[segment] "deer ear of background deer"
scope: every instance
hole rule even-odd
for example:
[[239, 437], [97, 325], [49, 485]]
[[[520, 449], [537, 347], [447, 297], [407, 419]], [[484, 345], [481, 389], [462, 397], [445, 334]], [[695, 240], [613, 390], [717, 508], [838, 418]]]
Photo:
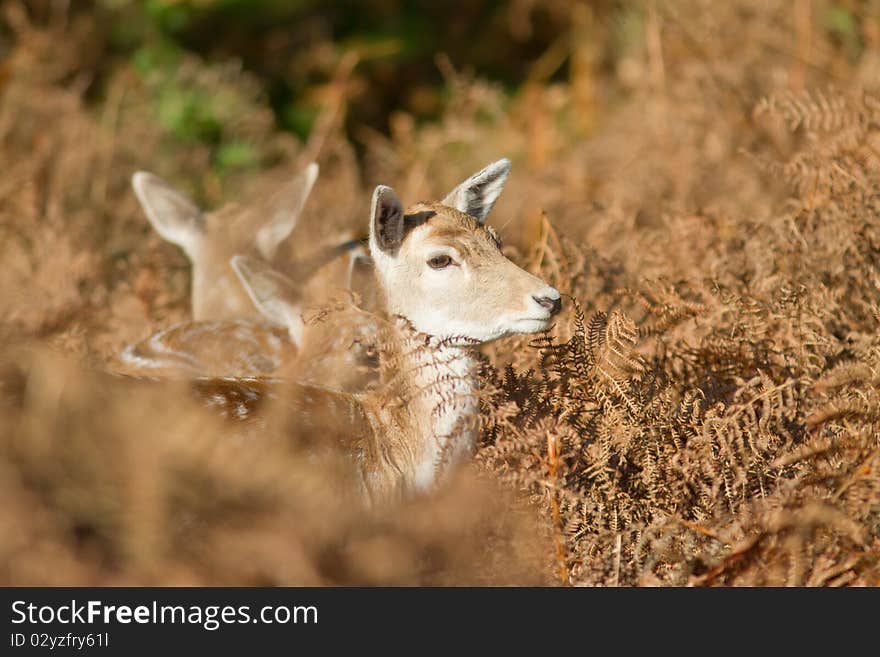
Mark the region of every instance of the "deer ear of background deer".
[[370, 237], [371, 249], [375, 246], [379, 251], [392, 255], [396, 254], [403, 240], [404, 234], [404, 209], [394, 190], [389, 187], [381, 185], [375, 189], [372, 200]]
[[442, 204], [452, 207], [473, 217], [483, 223], [500, 195], [510, 172], [510, 161], [506, 159], [501, 159], [489, 165], [460, 184], [443, 199]]
[[298, 175], [278, 192], [274, 197], [269, 208], [268, 219], [257, 231], [255, 240], [257, 248], [262, 256], [268, 260], [272, 260], [280, 243], [289, 236], [296, 225], [318, 175], [319, 169], [317, 163], [311, 163]]
[[204, 233], [204, 222], [201, 210], [188, 196], [152, 173], [139, 171], [132, 177], [132, 185], [137, 197], [151, 224], [164, 239], [181, 247], [191, 257]]
[[270, 323], [288, 329], [291, 341], [297, 346], [302, 344], [303, 325], [300, 300], [292, 281], [280, 273], [274, 270], [265, 262], [257, 258], [240, 255], [231, 257], [230, 264], [240, 280], [244, 288], [258, 310]]

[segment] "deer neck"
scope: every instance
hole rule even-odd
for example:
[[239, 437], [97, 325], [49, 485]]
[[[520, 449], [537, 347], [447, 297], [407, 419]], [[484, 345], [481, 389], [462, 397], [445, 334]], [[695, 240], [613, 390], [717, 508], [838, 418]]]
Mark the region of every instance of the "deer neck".
[[409, 402], [405, 405], [410, 426], [412, 468], [410, 485], [417, 490], [428, 490], [473, 451], [476, 438], [474, 423], [478, 409], [476, 375], [477, 361], [470, 346], [417, 333], [407, 340], [406, 370], [410, 394], [405, 397]]

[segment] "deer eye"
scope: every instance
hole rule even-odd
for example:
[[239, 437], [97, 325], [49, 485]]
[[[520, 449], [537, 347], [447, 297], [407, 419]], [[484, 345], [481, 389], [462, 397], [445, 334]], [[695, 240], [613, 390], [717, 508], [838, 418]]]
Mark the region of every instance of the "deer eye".
[[454, 263], [452, 259], [449, 255], [443, 254], [434, 256], [428, 259], [427, 263], [431, 268], [439, 270], [439, 269], [443, 269]]

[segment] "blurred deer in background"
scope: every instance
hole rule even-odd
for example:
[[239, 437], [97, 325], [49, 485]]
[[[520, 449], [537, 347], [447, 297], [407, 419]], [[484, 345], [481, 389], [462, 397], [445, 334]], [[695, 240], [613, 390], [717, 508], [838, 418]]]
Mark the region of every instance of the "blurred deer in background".
[[[297, 262], [284, 262], [278, 247], [295, 227], [319, 171], [314, 163], [270, 198], [244, 207], [229, 205], [216, 212], [205, 214], [187, 196], [152, 174], [138, 171], [133, 177], [133, 187], [151, 223], [164, 238], [181, 247], [192, 263], [192, 320], [157, 332], [123, 351], [120, 358], [130, 370], [157, 376], [257, 376], [276, 373], [298, 358], [303, 336], [303, 323], [300, 316], [306, 302], [303, 291], [309, 281], [324, 274], [329, 279], [323, 287], [341, 289], [345, 272], [338, 266], [327, 266], [348, 254], [348, 272], [364, 268], [365, 251], [354, 240], [316, 248], [309, 256]], [[283, 299], [285, 308], [297, 309], [282, 320], [260, 313], [239, 280], [242, 273], [231, 268], [230, 257], [237, 252], [248, 262], [250, 272], [259, 272], [260, 289], [270, 286], [277, 298]], [[348, 389], [362, 380], [347, 368], [334, 372], [325, 367], [321, 380]], [[286, 275], [272, 269], [270, 261], [292, 274]]]
[[[271, 375], [279, 377], [289, 376], [336, 386], [342, 389], [361, 389], [377, 376], [376, 368], [371, 355], [375, 324], [371, 312], [357, 310], [349, 300], [330, 313], [327, 322], [317, 322], [314, 328], [306, 327], [302, 317], [307, 302], [301, 286], [258, 257], [235, 256], [230, 265], [259, 318], [183, 322], [157, 332], [142, 341], [126, 347], [119, 356], [131, 374], [184, 378], [200, 376], [250, 377]], [[363, 276], [362, 269], [370, 267], [362, 246], [347, 250], [347, 262], [341, 259], [348, 270], [348, 288], [353, 287], [353, 276]], [[326, 257], [336, 257], [341, 247], [328, 247]], [[343, 278], [334, 266], [333, 278]]]
[[318, 175], [318, 164], [310, 163], [305, 170], [271, 196], [245, 205], [229, 204], [214, 212], [205, 213], [186, 195], [151, 173], [137, 171], [132, 178], [133, 188], [151, 224], [164, 239], [182, 248], [192, 264], [191, 304], [193, 320], [222, 320], [256, 316], [256, 312], [229, 265], [230, 259], [235, 254], [255, 255], [269, 262], [274, 262], [280, 245], [295, 227]]
[[[509, 161], [499, 160], [463, 182], [439, 203], [418, 203], [405, 211], [393, 189], [379, 185], [373, 194], [370, 223], [370, 249], [379, 286], [396, 321], [391, 331], [396, 371], [392, 379], [377, 389], [360, 393], [346, 393], [324, 387], [299, 383], [284, 384], [274, 393], [275, 403], [301, 427], [308, 427], [314, 435], [339, 437], [357, 461], [365, 495], [373, 501], [430, 489], [474, 450], [477, 435], [476, 360], [474, 347], [508, 335], [545, 331], [561, 308], [561, 293], [503, 256], [498, 235], [484, 223], [509, 174]], [[205, 380], [196, 383], [197, 394], [222, 407], [231, 417], [246, 418], [250, 410], [240, 402], [255, 397], [247, 392], [248, 382]], [[260, 309], [276, 322], [286, 321], [296, 328], [296, 309], [245, 274], [242, 279]], [[238, 270], [246, 261], [235, 258]]]

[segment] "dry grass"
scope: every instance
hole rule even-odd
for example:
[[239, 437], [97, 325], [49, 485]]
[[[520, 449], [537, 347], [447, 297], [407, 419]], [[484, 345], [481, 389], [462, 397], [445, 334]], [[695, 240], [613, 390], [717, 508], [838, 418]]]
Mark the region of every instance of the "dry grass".
[[[854, 57], [821, 22], [830, 2], [686, 1], [647, 3], [641, 38], [606, 71], [582, 39], [561, 47], [573, 60], [568, 83], [551, 83], [555, 54], [540, 62], [514, 98], [439, 61], [453, 95], [440, 123], [417, 127], [406, 115], [393, 116], [391, 138], [363, 133], [364, 169], [331, 122], [313, 144], [295, 145], [259, 116], [237, 129], [261, 149], [266, 177], [199, 178], [207, 160], [200, 146], [179, 144], [157, 127], [146, 109], [149, 84], [121, 72], [98, 111], [83, 100], [83, 71], [88, 71], [88, 22], [37, 29], [8, 9], [17, 41], [0, 73], [0, 222], [3, 409], [0, 413], [0, 582], [7, 584], [306, 584], [553, 583], [587, 585], [879, 585], [880, 577], [880, 93], [880, 22], [868, 8], [858, 18], [865, 51]], [[434, 496], [363, 512], [351, 498], [349, 463], [333, 454], [314, 454], [302, 437], [253, 427], [230, 429], [175, 388], [114, 377], [114, 357], [122, 345], [186, 316], [188, 282], [184, 258], [150, 231], [128, 186], [130, 172], [145, 167], [190, 186], [208, 205], [246, 198], [316, 153], [323, 170], [291, 248], [345, 229], [363, 231], [370, 185], [390, 182], [405, 199], [435, 197], [493, 158], [511, 156], [514, 172], [491, 218], [513, 258], [569, 294], [568, 315], [545, 338], [505, 340], [486, 348], [481, 441], [475, 465]], [[180, 74], [246, 99], [259, 94], [245, 77], [195, 63]], [[598, 29], [582, 15], [579, 30]]]

